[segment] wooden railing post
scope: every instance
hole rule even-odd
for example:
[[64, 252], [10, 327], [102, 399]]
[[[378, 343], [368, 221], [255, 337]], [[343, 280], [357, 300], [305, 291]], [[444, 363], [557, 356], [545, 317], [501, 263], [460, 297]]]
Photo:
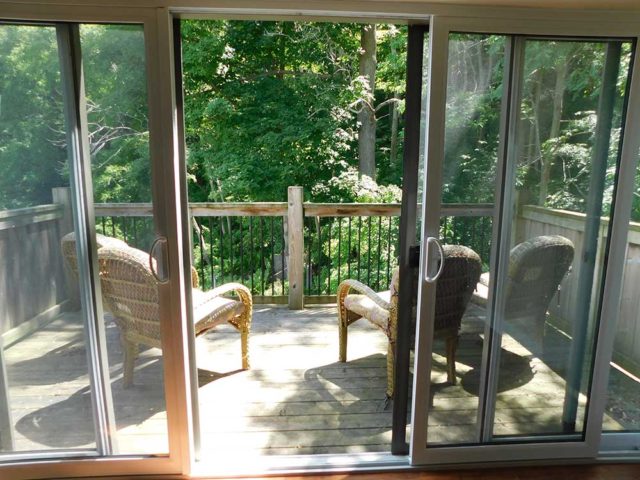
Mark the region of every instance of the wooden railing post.
[[304, 304], [304, 256], [303, 213], [303, 188], [298, 186], [290, 186], [288, 189], [288, 212], [287, 216], [288, 236], [288, 254], [289, 310], [299, 310], [303, 308]]
[[[52, 199], [53, 203], [61, 206], [63, 210], [63, 215], [59, 222], [59, 233], [60, 237], [58, 244], [62, 237], [74, 230], [72, 211], [71, 190], [67, 187], [57, 187], [52, 189]], [[62, 259], [62, 253], [60, 257], [64, 274], [66, 290], [71, 309], [75, 310], [80, 308], [79, 288], [77, 278], [69, 269]]]
[[63, 209], [63, 216], [59, 221], [61, 237], [74, 230], [73, 229], [72, 207], [71, 202], [71, 193], [69, 187], [56, 187], [52, 189], [52, 200], [54, 204], [60, 205]]

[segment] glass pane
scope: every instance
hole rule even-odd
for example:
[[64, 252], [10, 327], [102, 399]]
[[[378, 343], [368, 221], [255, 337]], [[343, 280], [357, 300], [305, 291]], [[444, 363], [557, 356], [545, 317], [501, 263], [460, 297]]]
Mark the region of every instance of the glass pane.
[[628, 71], [630, 45], [620, 43], [529, 40], [525, 43], [523, 81], [515, 154], [516, 168], [515, 177], [508, 180], [512, 195], [511, 243], [501, 247], [509, 249], [507, 273], [497, 284], [496, 291], [501, 292], [497, 314], [501, 316], [503, 327], [493, 433], [495, 437], [549, 434], [577, 434], [583, 432], [596, 327], [601, 293], [601, 279], [606, 257], [606, 239], [608, 224], [602, 217], [609, 215], [618, 151], [622, 109]]
[[[142, 25], [80, 25], [88, 118], [99, 259], [101, 267], [101, 284], [112, 392], [117, 434], [115, 439], [118, 454], [167, 453], [168, 449], [162, 354], [160, 343], [157, 288], [149, 270], [147, 253], [155, 236], [151, 200], [151, 166], [149, 152], [148, 118], [144, 34]], [[131, 268], [122, 255], [126, 251], [137, 260]]]
[[640, 221], [640, 167], [636, 173], [633, 204], [627, 240], [626, 261], [623, 280], [621, 304], [617, 319], [617, 327], [611, 364], [610, 364], [608, 396], [602, 425], [603, 431], [615, 432], [628, 431], [640, 432], [640, 287]]
[[434, 354], [431, 376], [432, 401], [428, 422], [428, 442], [433, 445], [475, 442], [477, 432], [478, 398], [481, 378], [480, 374], [486, 317], [487, 287], [476, 286], [483, 271], [483, 278], [489, 275], [495, 185], [503, 79], [505, 36], [452, 34], [449, 39], [449, 68], [448, 73], [442, 203], [441, 236], [446, 260], [444, 269], [436, 288], [436, 310], [434, 340]]
[[61, 449], [95, 448], [95, 438], [92, 401], [85, 340], [85, 318], [78, 294], [76, 248], [64, 249], [65, 242], [75, 231], [71, 205], [70, 180], [61, 78], [55, 27], [1, 25], [0, 30], [0, 232], [0, 334], [0, 368], [0, 452]]

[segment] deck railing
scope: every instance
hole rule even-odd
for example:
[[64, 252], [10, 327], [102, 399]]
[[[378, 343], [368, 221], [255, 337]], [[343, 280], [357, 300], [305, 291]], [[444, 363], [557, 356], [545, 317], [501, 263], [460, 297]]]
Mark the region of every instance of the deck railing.
[[[388, 290], [393, 270], [398, 265], [400, 204], [358, 203], [320, 203], [302, 202], [302, 191], [292, 186], [288, 202], [218, 203], [189, 203], [192, 231], [192, 262], [199, 274], [202, 288], [207, 289], [229, 281], [241, 281], [253, 291], [255, 303], [287, 303], [294, 305], [334, 302], [337, 285], [346, 278], [355, 278], [378, 290]], [[468, 245], [479, 253], [484, 262], [488, 263], [491, 237], [492, 205], [447, 204], [442, 209], [441, 236], [445, 242]], [[95, 204], [97, 228], [102, 233], [121, 238], [137, 248], [147, 250], [153, 239], [151, 204]], [[300, 221], [296, 220], [294, 212], [302, 212]], [[299, 279], [302, 288], [292, 279]]]
[[[304, 203], [299, 191], [298, 198], [287, 202], [253, 203], [193, 203], [189, 205], [193, 233], [192, 258], [204, 289], [230, 281], [240, 281], [251, 288], [256, 303], [292, 303], [292, 292], [299, 297], [297, 305], [335, 301], [336, 286], [345, 278], [357, 278], [379, 291], [387, 288], [398, 257], [400, 204], [334, 204]], [[52, 204], [0, 212], [0, 251], [5, 252], [0, 267], [0, 288], [11, 302], [5, 302], [0, 329], [6, 346], [55, 316], [67, 302], [77, 302], [62, 261], [59, 240], [72, 226], [69, 191], [65, 188], [54, 188]], [[627, 262], [615, 354], [616, 361], [636, 371], [640, 369], [640, 320], [635, 292], [640, 276], [640, 224], [631, 223], [627, 249]], [[441, 237], [444, 242], [467, 245], [480, 255], [486, 269], [489, 259], [493, 205], [442, 205]], [[98, 232], [126, 240], [129, 244], [147, 252], [155, 236], [151, 204], [94, 204]], [[584, 222], [583, 214], [525, 205], [514, 224], [516, 241], [543, 233], [558, 233], [570, 238], [579, 250]], [[576, 269], [563, 281], [562, 296], [550, 304], [550, 311], [557, 318], [570, 320], [575, 284], [580, 274]], [[604, 218], [600, 235], [606, 236], [608, 221]], [[292, 290], [290, 283], [294, 278], [302, 279]]]

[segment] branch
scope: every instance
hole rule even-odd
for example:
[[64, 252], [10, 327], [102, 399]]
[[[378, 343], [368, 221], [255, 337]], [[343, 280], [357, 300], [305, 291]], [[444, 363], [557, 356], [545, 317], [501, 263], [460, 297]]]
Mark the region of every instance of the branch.
[[375, 109], [376, 112], [385, 106], [389, 104], [394, 103], [398, 104], [400, 103], [400, 99], [395, 97], [384, 101], [378, 105]]

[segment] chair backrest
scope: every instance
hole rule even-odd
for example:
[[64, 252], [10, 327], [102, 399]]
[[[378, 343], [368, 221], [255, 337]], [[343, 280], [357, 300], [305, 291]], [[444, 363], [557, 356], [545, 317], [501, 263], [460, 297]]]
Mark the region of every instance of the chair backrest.
[[546, 235], [532, 238], [515, 246], [511, 251], [509, 265], [505, 314], [505, 318], [543, 317], [547, 310], [550, 302], [564, 276], [573, 262], [574, 254], [574, 244], [568, 239], [559, 235]]
[[[148, 254], [132, 247], [121, 240], [96, 233], [101, 290], [104, 307], [116, 317], [117, 323], [129, 334], [133, 334], [149, 344], [154, 344], [160, 341], [159, 317], [159, 306], [157, 284], [150, 270]], [[64, 258], [71, 271], [77, 276], [78, 271], [76, 251], [75, 233], [71, 232], [62, 238], [61, 243]]]
[[[435, 321], [434, 327], [435, 331], [447, 329], [459, 329], [464, 314], [468, 303], [479, 280], [481, 272], [481, 260], [478, 254], [470, 248], [457, 245], [443, 245], [445, 261], [442, 273], [437, 281], [436, 290]], [[391, 284], [391, 300], [397, 302], [399, 283], [399, 272], [397, 268], [394, 272]], [[417, 303], [417, 295], [418, 269], [414, 269], [413, 290], [416, 295], [412, 296], [413, 308]], [[415, 313], [412, 317], [412, 332], [415, 332]]]
[[[61, 248], [64, 259], [70, 270], [77, 278], [78, 272], [75, 232], [70, 232], [62, 237], [61, 242]], [[96, 234], [97, 246], [98, 250], [104, 247], [126, 248], [130, 248], [126, 242], [118, 239], [100, 234]]]
[[106, 308], [115, 316], [127, 334], [135, 334], [140, 340], [152, 345], [160, 340], [159, 313], [159, 303], [157, 283], [150, 270], [148, 254], [133, 248], [103, 247], [98, 252], [102, 297]]
[[450, 328], [460, 329], [461, 320], [466, 310], [468, 303], [479, 280], [482, 267], [481, 259], [477, 253], [468, 247], [456, 245], [444, 245], [445, 262], [441, 277], [437, 280], [436, 291], [435, 320], [434, 329], [439, 330]]

